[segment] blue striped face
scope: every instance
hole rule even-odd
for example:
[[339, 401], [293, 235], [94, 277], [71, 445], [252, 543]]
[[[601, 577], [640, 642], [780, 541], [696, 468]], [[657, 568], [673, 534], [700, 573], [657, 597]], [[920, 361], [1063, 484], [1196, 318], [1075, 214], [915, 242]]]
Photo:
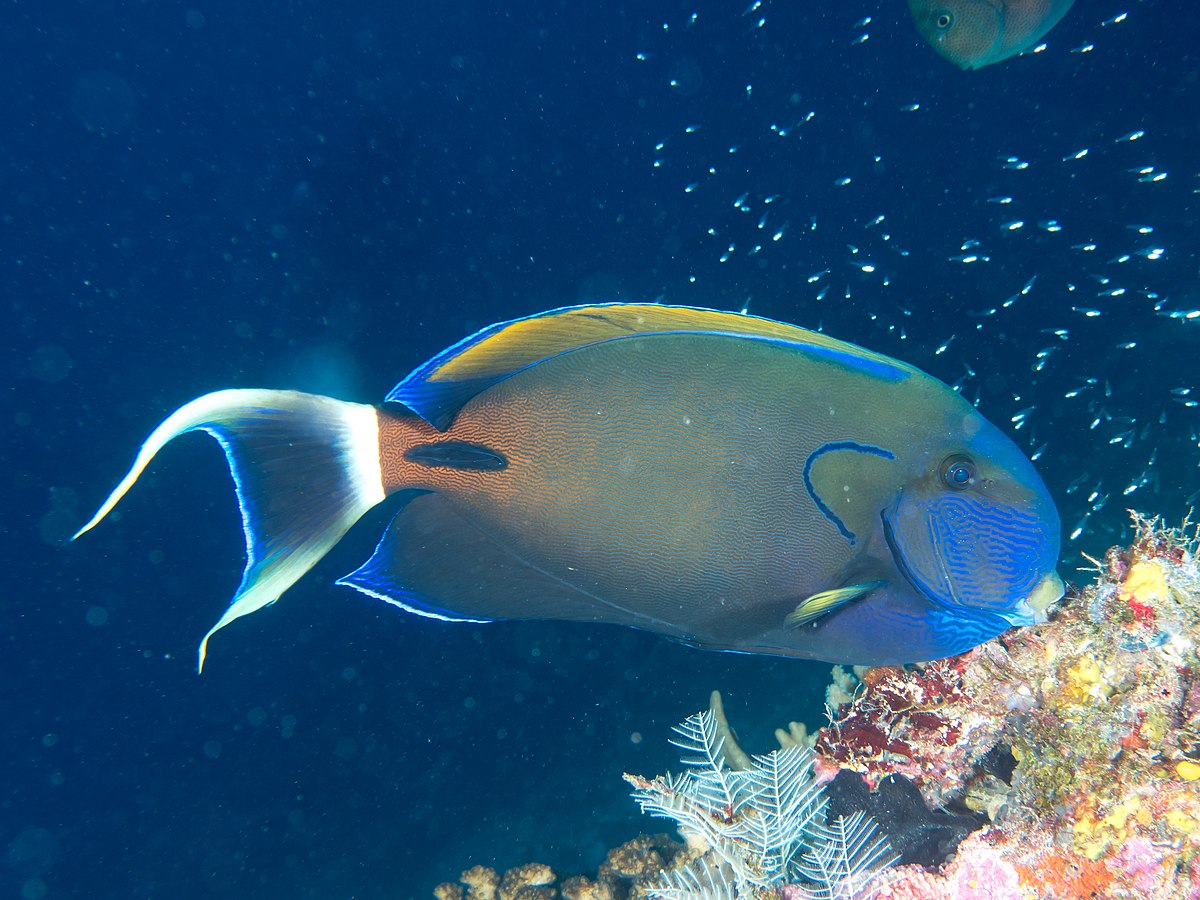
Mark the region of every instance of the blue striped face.
[[1005, 436], [987, 423], [969, 444], [930, 461], [929, 471], [907, 485], [883, 515], [886, 537], [898, 568], [918, 592], [949, 613], [996, 616], [1014, 626], [1044, 620], [1045, 607], [1062, 595], [1062, 584], [1055, 572], [1060, 546], [1060, 523], [1053, 501], [1031, 464]]

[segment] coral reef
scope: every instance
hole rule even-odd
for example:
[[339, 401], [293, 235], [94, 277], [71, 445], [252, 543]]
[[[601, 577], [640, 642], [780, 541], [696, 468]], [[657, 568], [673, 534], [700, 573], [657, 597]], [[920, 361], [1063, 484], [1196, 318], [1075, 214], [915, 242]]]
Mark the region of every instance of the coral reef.
[[[1071, 590], [1046, 624], [1013, 630], [961, 656], [918, 666], [848, 671], [836, 666], [828, 696], [829, 723], [814, 733], [796, 722], [777, 732], [782, 752], [805, 755], [805, 795], [820, 786], [826, 813], [870, 813], [902, 858], [876, 878], [870, 865], [824, 896], [900, 900], [1072, 900], [1076, 898], [1200, 900], [1200, 561], [1200, 530], [1186, 522], [1178, 529], [1134, 514], [1135, 539], [1129, 548], [1113, 548], [1095, 564], [1096, 578], [1087, 588]], [[678, 819], [690, 846], [676, 845], [664, 837], [638, 839], [611, 853], [595, 879], [528, 883], [504, 893], [510, 879], [469, 870], [460, 885], [439, 885], [438, 898], [476, 900], [554, 897], [626, 900], [637, 898], [809, 897], [820, 880], [807, 868], [802, 881], [781, 887], [774, 877], [746, 883], [746, 893], [737, 893], [735, 863], [713, 851], [719, 832], [670, 810], [675, 795], [697, 791], [684, 777], [649, 780], [631, 778], [645, 807]], [[707, 720], [720, 770], [735, 781], [766, 757], [750, 757], [738, 747], [716, 694]], [[714, 807], [710, 823], [724, 818]]]
[[782, 748], [766, 755], [749, 757], [747, 767], [732, 766], [724, 748], [734, 743], [714, 712], [701, 712], [675, 728], [677, 736], [672, 742], [686, 753], [682, 760], [688, 770], [677, 776], [644, 777], [625, 775], [643, 811], [676, 820], [693, 856], [668, 870], [648, 886], [651, 896], [677, 900], [699, 896], [718, 898], [755, 898], [775, 895], [790, 882], [797, 882], [793, 894], [811, 900], [852, 896], [880, 870], [896, 860], [885, 839], [875, 836], [876, 825], [862, 810], [830, 819], [824, 789], [813, 776], [814, 753], [803, 747]]
[[893, 773], [911, 779], [931, 807], [966, 806], [986, 814], [989, 824], [963, 842], [939, 874], [904, 866], [880, 897], [913, 898], [1013, 897], [1064, 900], [1080, 897], [1200, 898], [1200, 681], [1196, 648], [1200, 633], [1200, 568], [1195, 527], [1174, 528], [1135, 515], [1136, 538], [1129, 549], [1112, 549], [1096, 564], [1097, 578], [1088, 588], [1071, 592], [1047, 625], [1014, 630], [964, 655], [915, 668], [877, 668], [864, 673], [851, 702], [817, 735], [816, 752], [874, 783]]
[[609, 852], [605, 861], [594, 878], [576, 876], [559, 881], [548, 867], [535, 864], [507, 871], [503, 876], [488, 868], [476, 866], [462, 873], [458, 882], [439, 884], [433, 892], [437, 900], [561, 900], [642, 900], [649, 897], [646, 886], [676, 865], [677, 858], [688, 856], [684, 847], [664, 834], [640, 836]]

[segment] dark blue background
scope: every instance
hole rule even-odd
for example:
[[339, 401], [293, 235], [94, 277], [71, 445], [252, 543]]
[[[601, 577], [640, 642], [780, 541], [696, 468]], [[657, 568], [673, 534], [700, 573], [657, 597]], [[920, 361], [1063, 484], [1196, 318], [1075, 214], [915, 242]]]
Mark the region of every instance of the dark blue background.
[[[663, 771], [673, 760], [667, 730], [721, 687], [751, 749], [769, 749], [771, 727], [797, 717], [819, 725], [827, 665], [702, 653], [631, 631], [542, 623], [455, 626], [406, 616], [329, 583], [364, 559], [388, 515], [378, 509], [277, 606], [218, 635], [204, 677], [194, 675], [195, 644], [224, 608], [242, 566], [238, 514], [220, 453], [199, 436], [172, 445], [110, 520], [76, 546], [61, 546], [127, 465], [140, 438], [167, 411], [201, 392], [229, 386], [294, 387], [370, 402], [426, 357], [485, 323], [582, 300], [647, 299], [750, 310], [827, 331], [918, 364], [964, 390], [997, 424], [1034, 405], [1018, 443], [1047, 447], [1039, 462], [1071, 533], [1088, 512], [1091, 491], [1112, 496], [1066, 547], [1063, 574], [1119, 537], [1127, 504], [1178, 519], [1198, 491], [1197, 415], [1171, 388], [1200, 388], [1200, 324], [1154, 314], [1152, 292], [1169, 299], [1162, 311], [1197, 309], [1197, 58], [1189, 3], [1079, 1], [1043, 53], [972, 73], [958, 72], [919, 42], [902, 2], [768, 3], [751, 16], [720, 4], [210, 3], [191, 6], [157, 2], [9, 3], [1, 15], [0, 185], [6, 588], [1, 595], [3, 688], [0, 698], [0, 897], [419, 897], [472, 862], [506, 866], [541, 858], [568, 873], [595, 868], [606, 849], [644, 829], [619, 773]], [[995, 316], [978, 317], [1037, 275], [1033, 289]], [[952, 262], [968, 238], [990, 262]], [[1149, 185], [1128, 170], [1146, 164], [1170, 174]], [[1058, 345], [1041, 373], [1031, 369], [1039, 349]], [[1063, 397], [1088, 376], [1098, 380], [1080, 398]], [[1165, 258], [1119, 257], [1162, 246]]]

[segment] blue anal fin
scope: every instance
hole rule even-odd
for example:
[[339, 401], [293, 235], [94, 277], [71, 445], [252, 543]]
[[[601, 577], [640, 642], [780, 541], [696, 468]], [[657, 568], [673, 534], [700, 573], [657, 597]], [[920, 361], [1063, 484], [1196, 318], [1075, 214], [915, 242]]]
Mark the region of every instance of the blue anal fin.
[[402, 509], [393, 519], [371, 557], [357, 569], [339, 579], [336, 583], [351, 587], [367, 595], [420, 616], [446, 621], [483, 623], [493, 619], [459, 614], [442, 606], [439, 601], [407, 585], [397, 563], [398, 543], [411, 540], [411, 529], [406, 528], [404, 523], [409, 504], [417, 498], [427, 496], [427, 492], [416, 490], [400, 491]]
[[370, 559], [337, 582], [421, 616], [450, 621], [484, 622], [505, 619], [554, 619], [595, 622], [618, 620], [611, 605], [573, 585], [525, 562], [500, 536], [489, 533], [469, 512], [444, 495], [413, 490], [402, 492], [404, 506], [395, 516]]

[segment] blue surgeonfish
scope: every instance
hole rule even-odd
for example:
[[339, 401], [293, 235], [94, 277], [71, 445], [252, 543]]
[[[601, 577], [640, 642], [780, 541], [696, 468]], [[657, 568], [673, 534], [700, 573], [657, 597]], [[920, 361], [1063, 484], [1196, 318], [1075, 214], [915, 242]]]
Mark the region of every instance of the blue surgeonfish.
[[488, 327], [434, 357], [399, 383], [378, 406], [289, 391], [238, 389], [206, 394], [170, 414], [145, 440], [130, 470], [79, 534], [103, 520], [167, 441], [191, 430], [204, 430], [218, 440], [232, 469], [249, 555], [234, 601], [199, 645], [202, 668], [209, 638], [228, 623], [273, 603], [329, 550], [366, 511], [386, 500], [397, 511], [370, 559], [338, 582], [420, 615], [459, 621], [542, 618], [628, 625], [706, 648], [871, 665], [923, 661], [960, 653], [1011, 628], [1041, 621], [1065, 588], [1056, 573], [1061, 527], [1054, 503], [1032, 465], [1011, 441], [948, 386], [902, 362], [798, 327], [737, 313], [650, 304], [609, 304], [565, 308]]
[[1064, 17], [1075, 0], [907, 0], [918, 32], [942, 57], [964, 69], [976, 69], [1002, 61], [1032, 48]]

